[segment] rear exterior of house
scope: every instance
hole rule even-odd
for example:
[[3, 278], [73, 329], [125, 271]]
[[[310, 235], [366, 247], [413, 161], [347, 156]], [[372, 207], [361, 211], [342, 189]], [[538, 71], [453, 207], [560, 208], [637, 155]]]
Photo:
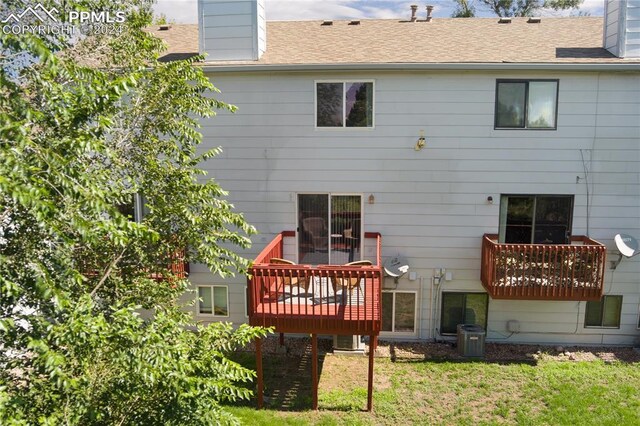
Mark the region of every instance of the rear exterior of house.
[[[194, 51], [211, 52], [213, 59], [202, 66], [222, 93], [217, 97], [240, 108], [235, 114], [223, 113], [202, 123], [205, 148], [221, 146], [224, 152], [204, 166], [230, 194], [229, 199], [259, 231], [245, 257], [257, 259], [252, 279], [241, 276], [221, 281], [201, 265], [190, 265], [190, 279], [202, 299], [194, 308], [197, 321], [268, 322], [258, 295], [256, 275], [264, 276], [261, 287], [292, 281], [326, 289], [357, 280], [355, 293], [362, 291], [381, 321], [358, 330], [387, 339], [422, 340], [455, 338], [457, 323], [476, 323], [486, 328], [488, 342], [626, 345], [640, 343], [640, 264], [637, 257], [620, 261], [613, 237], [619, 233], [640, 237], [640, 64], [634, 37], [639, 32], [640, 6], [635, 1], [607, 3], [606, 27], [600, 18], [543, 18], [539, 23], [522, 18], [499, 24], [497, 18], [458, 20], [295, 22], [264, 23], [262, 1], [232, 2], [200, 0], [200, 29], [177, 25], [160, 35], [169, 43], [168, 58]], [[340, 265], [359, 260], [371, 260], [370, 272], [330, 272], [319, 265]], [[393, 270], [394, 259], [410, 268], [397, 279], [381, 274], [380, 261]], [[277, 257], [308, 267], [268, 266]], [[281, 331], [302, 332], [294, 315]], [[382, 289], [379, 300], [365, 290], [377, 281]], [[310, 295], [311, 317], [319, 295]], [[328, 327], [314, 332], [340, 333], [341, 329]]]

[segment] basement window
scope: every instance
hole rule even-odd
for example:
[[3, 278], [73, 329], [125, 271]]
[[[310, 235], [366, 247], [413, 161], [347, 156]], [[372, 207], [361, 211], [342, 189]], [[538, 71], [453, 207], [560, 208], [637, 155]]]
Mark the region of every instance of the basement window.
[[495, 111], [495, 129], [556, 129], [558, 94], [558, 80], [497, 80]]
[[440, 334], [457, 334], [457, 324], [472, 324], [481, 326], [486, 329], [487, 324], [488, 296], [486, 293], [444, 292], [442, 292], [442, 300]]
[[588, 301], [586, 305], [585, 320], [585, 327], [620, 328], [621, 311], [623, 296], [603, 296], [600, 301]]
[[416, 308], [417, 292], [393, 291], [382, 291], [382, 332], [388, 332], [408, 334], [414, 334], [416, 330]]
[[228, 306], [229, 306], [228, 295], [228, 290], [227, 286], [206, 285], [202, 285], [197, 287], [198, 300], [197, 309], [198, 314], [203, 315], [208, 315], [228, 317], [229, 313]]
[[316, 82], [316, 128], [373, 128], [373, 81], [366, 82], [350, 81], [348, 82]]

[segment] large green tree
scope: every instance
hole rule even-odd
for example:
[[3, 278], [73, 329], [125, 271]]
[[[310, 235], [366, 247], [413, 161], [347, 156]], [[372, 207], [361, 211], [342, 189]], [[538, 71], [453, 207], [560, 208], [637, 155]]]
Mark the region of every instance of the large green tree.
[[[578, 9], [584, 0], [476, 0], [481, 6], [487, 8], [498, 16], [503, 17], [525, 17], [532, 16], [541, 9], [551, 9], [556, 11], [561, 10]], [[456, 10], [452, 14], [453, 17], [475, 17], [475, 10], [472, 0], [454, 0], [457, 4]]]
[[[234, 331], [229, 324], [196, 325], [177, 303], [189, 286], [173, 266], [178, 262], [201, 262], [221, 276], [245, 272], [247, 262], [234, 251], [248, 246], [253, 229], [225, 198], [226, 193], [199, 166], [218, 151], [200, 149], [199, 119], [215, 116], [216, 109], [234, 109], [211, 96], [217, 91], [195, 62], [202, 58], [166, 63], [157, 61], [164, 44], [143, 29], [152, 21], [148, 2], [135, 0], [118, 2], [86, 1], [66, 2], [64, 9], [126, 11], [126, 19], [114, 34], [80, 38], [56, 34], [0, 34], [0, 74], [0, 424], [203, 424], [233, 422], [221, 407], [221, 402], [249, 397], [252, 393], [245, 387], [255, 374], [227, 359], [226, 354], [266, 331], [244, 326]], [[137, 223], [123, 213], [136, 197], [145, 199], [145, 217]], [[17, 1], [4, 4], [20, 9]]]

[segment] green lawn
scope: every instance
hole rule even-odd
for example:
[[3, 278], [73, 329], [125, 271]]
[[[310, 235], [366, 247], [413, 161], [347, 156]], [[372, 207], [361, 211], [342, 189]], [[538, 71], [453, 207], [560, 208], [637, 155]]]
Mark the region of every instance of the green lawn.
[[[322, 356], [319, 392], [319, 411], [312, 411], [309, 379], [310, 359], [269, 355], [265, 357], [265, 372], [267, 409], [257, 412], [253, 406], [229, 408], [246, 425], [273, 425], [396, 424], [444, 424], [467, 425], [490, 424], [561, 425], [640, 425], [640, 363], [591, 361], [573, 362], [541, 359], [536, 363], [455, 362], [414, 360], [393, 362], [386, 358], [375, 359], [374, 413], [362, 411], [366, 405], [366, 357]], [[253, 357], [245, 356], [242, 361], [250, 365]]]

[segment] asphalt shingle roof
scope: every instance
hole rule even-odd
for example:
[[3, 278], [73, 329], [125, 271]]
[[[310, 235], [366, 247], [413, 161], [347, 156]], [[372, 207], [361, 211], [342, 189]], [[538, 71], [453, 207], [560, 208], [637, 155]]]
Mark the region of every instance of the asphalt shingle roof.
[[[602, 17], [566, 17], [562, 18], [542, 18], [539, 23], [529, 23], [527, 18], [514, 18], [511, 23], [499, 23], [497, 18], [436, 18], [429, 22], [411, 22], [395, 20], [363, 20], [357, 25], [350, 25], [348, 21], [334, 21], [332, 25], [321, 25], [323, 21], [276, 21], [267, 23], [267, 51], [258, 61], [227, 61], [207, 62], [216, 65], [240, 64], [267, 65], [327, 64], [444, 63], [640, 63], [639, 59], [630, 60], [617, 58], [602, 47], [603, 21]], [[169, 30], [160, 31], [156, 28], [150, 30], [169, 44], [164, 60], [170, 60], [192, 55], [198, 52], [198, 25], [174, 25]]]

